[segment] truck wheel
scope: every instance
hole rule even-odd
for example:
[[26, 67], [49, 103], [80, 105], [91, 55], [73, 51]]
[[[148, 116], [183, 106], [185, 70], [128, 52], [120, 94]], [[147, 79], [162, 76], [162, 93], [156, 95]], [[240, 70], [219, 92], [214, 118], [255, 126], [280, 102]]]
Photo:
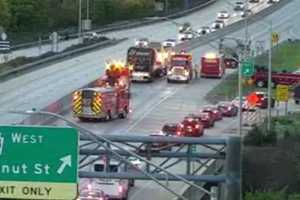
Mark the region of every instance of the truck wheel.
[[300, 102], [299, 100], [295, 100], [295, 104], [299, 104]]
[[87, 119], [83, 117], [79, 117], [79, 120], [82, 122], [86, 122], [87, 120]]
[[167, 83], [171, 83], [171, 80], [169, 79], [167, 79]]
[[256, 86], [261, 88], [266, 86], [266, 85], [265, 81], [261, 80], [259, 80], [256, 82]]
[[130, 179], [132, 180], [129, 180], [129, 185], [130, 187], [134, 187], [135, 186], [135, 182], [134, 179]]
[[112, 119], [111, 113], [112, 112], [108, 111], [106, 116], [105, 119], [107, 121], [113, 120]]
[[123, 119], [127, 118], [128, 110], [127, 108], [124, 108], [123, 112], [119, 114], [119, 118]]

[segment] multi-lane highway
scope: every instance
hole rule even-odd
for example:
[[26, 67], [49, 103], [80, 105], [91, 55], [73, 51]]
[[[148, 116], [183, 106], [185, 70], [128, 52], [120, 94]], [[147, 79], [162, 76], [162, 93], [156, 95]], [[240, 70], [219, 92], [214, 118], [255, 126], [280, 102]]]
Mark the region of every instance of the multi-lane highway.
[[[113, 47], [100, 50], [58, 63], [50, 65], [50, 66], [10, 80], [0, 84], [1, 94], [5, 94], [0, 101], [2, 108], [9, 108], [28, 109], [35, 108], [40, 109], [74, 90], [99, 77], [103, 72], [105, 59], [106, 60], [110, 58], [123, 59], [125, 58], [126, 51], [134, 42], [135, 38], [148, 37], [152, 40], [161, 41], [168, 38], [176, 38], [176, 31], [177, 29], [173, 22], [168, 21], [143, 27], [110, 33], [113, 37], [128, 37], [129, 40]], [[218, 2], [210, 6], [203, 10], [196, 12], [191, 15], [178, 19], [179, 22], [188, 21], [197, 28], [210, 22], [216, 18], [216, 14], [219, 10], [226, 9], [230, 10], [232, 8], [224, 1], [218, 1]], [[16, 121], [16, 116], [7, 116], [7, 118], [1, 120], [0, 122], [5, 122], [12, 123]], [[198, 50], [199, 53], [195, 54], [196, 61], [198, 64], [198, 59], [203, 50]]]
[[[132, 45], [135, 38], [143, 37], [147, 37], [151, 40], [161, 41], [168, 38], [176, 38], [176, 28], [172, 22], [163, 22], [160, 23], [138, 28], [110, 33], [108, 35], [114, 37], [128, 37], [129, 40], [113, 47], [97, 51], [79, 56], [73, 59], [54, 64], [46, 68], [41, 69], [4, 82], [0, 83], [0, 90], [2, 98], [0, 100], [0, 110], [11, 109], [20, 109], [24, 110], [34, 108], [40, 109], [76, 89], [98, 78], [104, 72], [104, 61], [109, 58], [120, 59], [124, 59], [128, 47]], [[149, 84], [133, 84], [132, 107], [132, 113], [127, 120], [116, 120], [106, 123], [80, 123], [82, 125], [98, 134], [147, 134], [158, 131], [165, 122], [176, 122], [182, 119], [185, 115], [198, 109], [207, 103], [204, 99], [205, 94], [220, 82], [220, 80], [214, 79], [199, 79], [195, 80], [190, 84], [167, 84], [165, 80], [161, 79]], [[275, 31], [282, 33], [282, 39], [289, 37], [293, 34], [299, 33], [297, 26], [300, 13], [297, 9], [300, 5], [299, 1], [294, 0], [282, 8], [265, 19], [266, 22], [272, 20]], [[230, 6], [226, 2], [221, 0], [203, 10], [177, 20], [180, 23], [188, 21], [197, 28], [214, 20], [217, 12], [225, 7], [230, 10]], [[158, 189], [156, 185], [151, 182], [147, 183], [140, 182], [131, 194], [131, 199], [148, 199], [171, 199], [165, 191]], [[249, 35], [254, 40], [266, 40], [267, 25], [262, 21], [253, 24], [249, 26]], [[215, 128], [205, 131], [205, 137], [218, 135], [222, 134], [223, 130], [235, 126], [235, 119], [225, 119], [217, 123]], [[195, 63], [199, 63], [200, 56], [206, 51], [212, 49], [208, 44], [195, 49], [191, 53], [193, 54]], [[16, 120], [22, 120], [20, 116], [7, 115], [0, 118], [0, 123], [16, 123]], [[230, 35], [237, 38], [243, 38], [243, 29]], [[69, 119], [73, 119], [70, 111], [64, 115]], [[173, 185], [179, 189], [182, 185]]]

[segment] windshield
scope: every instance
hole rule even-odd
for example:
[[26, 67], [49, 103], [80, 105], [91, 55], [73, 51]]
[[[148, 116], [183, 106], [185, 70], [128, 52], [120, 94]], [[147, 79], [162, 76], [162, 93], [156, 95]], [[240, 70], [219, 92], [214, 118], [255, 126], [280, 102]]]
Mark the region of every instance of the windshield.
[[149, 71], [151, 66], [154, 64], [155, 55], [153, 49], [139, 48], [132, 48], [128, 50], [127, 61], [128, 64], [133, 66], [134, 71]]
[[188, 65], [188, 61], [186, 60], [172, 60], [171, 62], [171, 66], [187, 66]]

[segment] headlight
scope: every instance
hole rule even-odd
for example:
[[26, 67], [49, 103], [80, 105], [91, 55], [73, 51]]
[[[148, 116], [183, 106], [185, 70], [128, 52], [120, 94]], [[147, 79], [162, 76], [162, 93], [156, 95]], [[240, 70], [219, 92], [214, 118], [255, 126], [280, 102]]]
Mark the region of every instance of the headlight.
[[185, 76], [188, 76], [189, 75], [189, 71], [186, 70], [184, 73]]
[[191, 35], [186, 36], [189, 38], [190, 38], [194, 37]]
[[169, 71], [168, 70], [167, 75], [172, 75], [172, 73], [173, 72]]

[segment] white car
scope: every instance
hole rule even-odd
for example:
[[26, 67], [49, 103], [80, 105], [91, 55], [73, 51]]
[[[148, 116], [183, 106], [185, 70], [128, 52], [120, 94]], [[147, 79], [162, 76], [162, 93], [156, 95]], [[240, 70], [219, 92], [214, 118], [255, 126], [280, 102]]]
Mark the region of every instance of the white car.
[[239, 1], [235, 3], [234, 10], [237, 11], [243, 11], [245, 9], [245, 5], [244, 2]]
[[268, 0], [267, 4], [268, 3], [277, 3], [281, 0]]
[[218, 20], [216, 20], [211, 26], [211, 32], [213, 32], [220, 29], [224, 28], [225, 24], [224, 21]]
[[205, 35], [211, 32], [211, 31], [210, 27], [206, 26], [205, 26], [201, 27], [201, 28], [197, 30], [197, 33], [200, 35]]
[[181, 33], [178, 34], [178, 41], [182, 41], [180, 42], [184, 41], [188, 41], [192, 39], [193, 39], [194, 35], [192, 32], [188, 31], [187, 32]]
[[98, 39], [102, 36], [101, 35], [95, 32], [86, 32], [85, 34], [84, 32], [83, 39], [94, 40], [94, 39]]
[[217, 18], [220, 19], [228, 19], [230, 16], [229, 12], [224, 10], [217, 13]]
[[175, 47], [176, 45], [176, 40], [174, 39], [169, 39], [165, 40], [163, 43], [162, 41], [162, 46], [165, 47]]
[[241, 17], [244, 17], [242, 18], [249, 16], [253, 14], [252, 10], [248, 9], [246, 10], [245, 10], [240, 13]]
[[141, 39], [136, 39], [135, 44], [135, 46], [142, 46], [144, 47], [148, 46], [149, 42], [150, 41], [146, 38], [139, 38]]

